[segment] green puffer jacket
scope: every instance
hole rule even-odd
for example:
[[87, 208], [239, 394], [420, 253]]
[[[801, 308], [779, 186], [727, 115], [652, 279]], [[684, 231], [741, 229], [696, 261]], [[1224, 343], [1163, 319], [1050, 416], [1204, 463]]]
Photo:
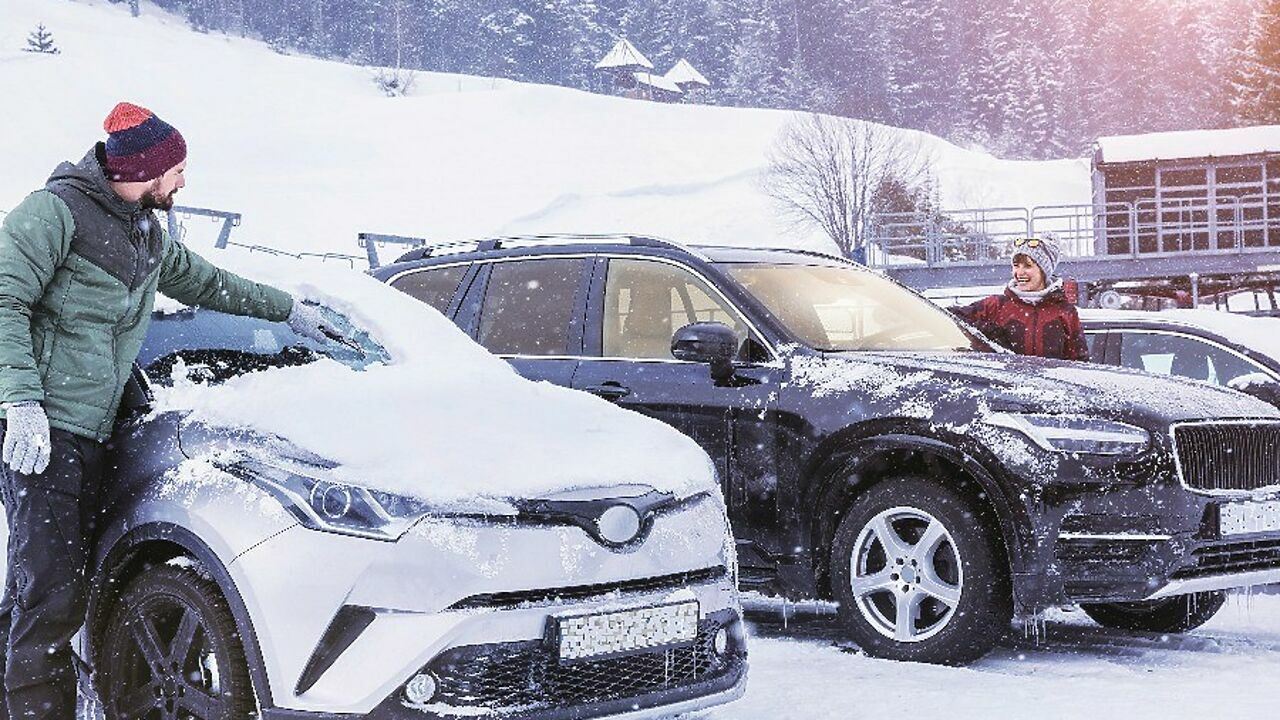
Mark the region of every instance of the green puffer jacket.
[[35, 191], [5, 217], [0, 233], [0, 403], [35, 400], [43, 403], [51, 426], [101, 441], [110, 436], [123, 390], [147, 331], [157, 290], [180, 302], [224, 312], [281, 321], [288, 317], [293, 301], [289, 294], [221, 270], [169, 237], [154, 214], [115, 195], [102, 171], [100, 143], [78, 164], [63, 163], [54, 172], [44, 190]]

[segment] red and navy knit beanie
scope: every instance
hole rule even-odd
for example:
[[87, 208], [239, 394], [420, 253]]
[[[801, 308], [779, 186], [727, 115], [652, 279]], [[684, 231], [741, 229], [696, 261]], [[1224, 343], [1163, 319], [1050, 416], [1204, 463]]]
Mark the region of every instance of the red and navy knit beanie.
[[146, 182], [161, 176], [186, 158], [187, 150], [185, 140], [178, 131], [145, 108], [121, 101], [104, 120], [104, 128], [109, 135], [105, 143], [105, 171], [109, 180], [119, 182]]

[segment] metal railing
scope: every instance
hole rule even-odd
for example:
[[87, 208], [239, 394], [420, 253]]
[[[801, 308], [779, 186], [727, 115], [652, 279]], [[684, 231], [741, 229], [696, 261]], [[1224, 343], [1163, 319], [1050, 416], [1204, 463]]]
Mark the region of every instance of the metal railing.
[[167, 223], [170, 236], [179, 240], [187, 240], [190, 228], [188, 222], [193, 218], [207, 218], [217, 225], [218, 233], [212, 244], [215, 249], [237, 248], [273, 256], [324, 262], [343, 262], [354, 269], [365, 260], [359, 256], [333, 252], [293, 252], [258, 244], [233, 241], [230, 237], [233, 229], [239, 227], [242, 217], [240, 213], [193, 207], [178, 206], [167, 212]]
[[232, 229], [239, 226], [242, 216], [238, 213], [201, 208], [182, 206], [176, 206], [167, 212], [167, 224], [170, 237], [181, 240], [185, 238], [187, 234], [186, 219], [197, 217], [207, 218], [221, 225], [214, 247], [220, 249], [227, 247]]
[[941, 267], [1003, 264], [1012, 255], [1012, 239], [1052, 232], [1058, 236], [1064, 257], [1081, 260], [1208, 255], [1259, 252], [1280, 252], [1280, 196], [1258, 195], [1218, 197], [1212, 202], [1204, 197], [1152, 199], [1129, 203], [1042, 206], [1031, 208], [993, 208], [950, 210], [927, 213], [883, 213], [875, 216], [871, 225], [868, 256], [870, 265], [887, 268], [920, 266]]

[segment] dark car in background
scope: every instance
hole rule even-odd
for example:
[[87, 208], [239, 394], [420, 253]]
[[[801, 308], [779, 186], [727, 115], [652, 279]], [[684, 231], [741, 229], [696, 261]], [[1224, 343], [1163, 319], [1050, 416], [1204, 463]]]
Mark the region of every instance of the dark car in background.
[[1011, 618], [1029, 619], [1051, 606], [1079, 603], [1104, 626], [1178, 632], [1205, 622], [1222, 605], [1224, 589], [1280, 580], [1280, 411], [1253, 398], [1197, 383], [1087, 365], [1016, 356], [991, 347], [981, 336], [917, 294], [861, 266], [823, 254], [783, 250], [688, 247], [644, 236], [505, 238], [416, 249], [373, 275], [433, 306], [524, 376], [578, 389], [667, 422], [701, 443], [717, 465], [739, 549], [742, 587], [773, 594], [836, 600], [847, 632], [866, 652], [884, 657], [956, 664], [982, 656], [1009, 629]]
[[1280, 407], [1280, 318], [1258, 317], [1212, 310], [1169, 310], [1160, 312], [1118, 311], [1085, 309], [1080, 314], [1093, 362], [1124, 367], [1151, 373], [1178, 376], [1244, 391]]

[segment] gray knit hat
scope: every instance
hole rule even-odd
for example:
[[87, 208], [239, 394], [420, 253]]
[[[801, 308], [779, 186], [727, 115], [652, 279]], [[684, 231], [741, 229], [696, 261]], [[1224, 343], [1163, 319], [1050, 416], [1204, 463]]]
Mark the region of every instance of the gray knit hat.
[[1057, 237], [1052, 233], [1046, 233], [1037, 237], [1014, 240], [1013, 245], [1013, 258], [1023, 254], [1028, 257], [1038, 265], [1045, 274], [1046, 284], [1055, 276], [1061, 253]]

